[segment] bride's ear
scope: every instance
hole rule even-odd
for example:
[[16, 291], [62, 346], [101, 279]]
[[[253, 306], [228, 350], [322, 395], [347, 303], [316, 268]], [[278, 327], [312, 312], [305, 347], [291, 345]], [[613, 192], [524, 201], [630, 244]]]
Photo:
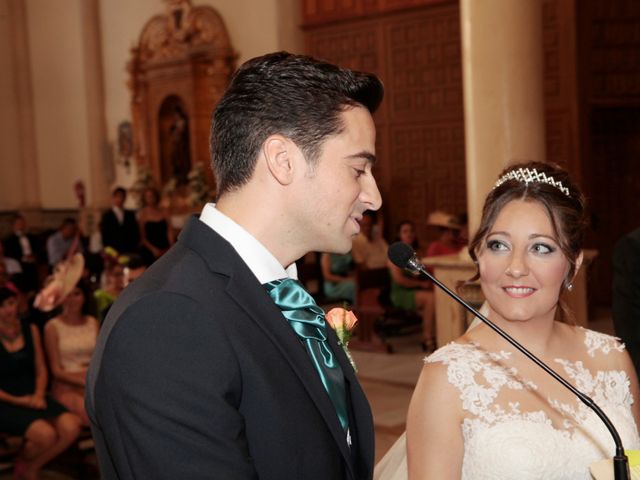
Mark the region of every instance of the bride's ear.
[[573, 276], [572, 281], [574, 280], [578, 273], [582, 265], [584, 257], [584, 254], [582, 250], [581, 250], [575, 262], [575, 267]]
[[582, 265], [584, 257], [583, 251], [581, 250], [575, 261], [575, 266], [572, 277], [571, 278], [567, 278], [565, 282], [567, 288], [571, 289], [573, 283]]

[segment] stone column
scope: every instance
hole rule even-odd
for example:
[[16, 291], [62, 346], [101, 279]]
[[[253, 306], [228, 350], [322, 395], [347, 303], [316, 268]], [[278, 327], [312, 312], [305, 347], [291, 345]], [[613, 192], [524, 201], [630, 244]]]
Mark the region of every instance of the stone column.
[[89, 137], [89, 185], [87, 203], [79, 212], [79, 222], [85, 235], [91, 236], [99, 229], [98, 225], [102, 208], [109, 204], [110, 194], [110, 184], [114, 178], [111, 149], [107, 140], [107, 133], [105, 107], [104, 76], [101, 41], [101, 33], [98, 0], [82, 0], [79, 5], [82, 22], [82, 36], [84, 44], [83, 55], [86, 83], [87, 132]]
[[104, 76], [103, 69], [101, 39], [101, 32], [98, 0], [84, 0], [79, 3], [82, 22], [83, 55], [86, 82], [87, 131], [89, 138], [89, 170], [90, 174], [89, 197], [87, 201], [87, 207], [101, 207], [109, 204], [110, 194], [110, 183], [113, 179], [113, 166], [107, 136], [105, 109]]
[[11, 31], [13, 56], [11, 60], [13, 64], [15, 77], [15, 96], [17, 119], [17, 128], [18, 136], [17, 141], [20, 157], [10, 161], [20, 163], [20, 168], [16, 170], [13, 166], [7, 165], [8, 170], [18, 175], [17, 179], [20, 183], [22, 199], [18, 206], [28, 217], [30, 211], [41, 207], [39, 173], [36, 148], [32, 83], [31, 78], [29, 45], [27, 31], [27, 15], [25, 2], [20, 0], [7, 0]]
[[523, 160], [545, 160], [545, 137], [543, 73], [542, 0], [515, 1], [511, 0], [461, 0], [461, 18], [465, 127], [467, 200], [469, 217], [469, 230], [472, 235], [479, 225], [484, 198], [492, 187], [500, 171], [508, 164]]

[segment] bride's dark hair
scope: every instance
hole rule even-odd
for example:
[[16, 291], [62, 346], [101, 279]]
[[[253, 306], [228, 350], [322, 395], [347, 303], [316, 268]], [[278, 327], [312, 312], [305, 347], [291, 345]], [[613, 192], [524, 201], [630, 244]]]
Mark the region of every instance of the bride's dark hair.
[[[469, 244], [469, 254], [477, 265], [477, 254], [482, 250], [483, 242], [493, 226], [498, 215], [506, 204], [514, 200], [520, 200], [538, 203], [544, 207], [549, 217], [561, 250], [571, 264], [561, 292], [559, 304], [560, 320], [569, 321], [572, 317], [563, 298], [563, 294], [576, 273], [576, 262], [581, 252], [587, 225], [586, 204], [584, 194], [571, 180], [568, 173], [558, 165], [534, 161], [510, 165], [500, 174], [498, 183], [488, 195], [484, 204], [480, 226]], [[535, 169], [538, 180], [526, 181], [523, 179]], [[477, 280], [480, 275], [478, 271], [471, 281]]]

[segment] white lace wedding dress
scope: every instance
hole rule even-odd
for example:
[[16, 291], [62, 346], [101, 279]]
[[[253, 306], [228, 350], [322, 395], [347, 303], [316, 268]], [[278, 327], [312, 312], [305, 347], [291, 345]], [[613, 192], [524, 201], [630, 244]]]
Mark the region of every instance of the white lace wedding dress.
[[[461, 478], [465, 480], [592, 479], [587, 467], [591, 463], [614, 455], [615, 446], [611, 435], [596, 414], [578, 400], [572, 405], [547, 398], [548, 405], [559, 414], [553, 421], [544, 410], [526, 410], [527, 396], [534, 392], [540, 397], [545, 393], [532, 382], [521, 379], [515, 369], [508, 367], [511, 354], [507, 352], [489, 353], [480, 349], [477, 345], [450, 343], [424, 360], [428, 363], [441, 363], [446, 365], [448, 382], [459, 391], [465, 417], [461, 426], [464, 442], [464, 453]], [[625, 372], [616, 370], [590, 372], [581, 361], [571, 362], [557, 358], [551, 367], [596, 402], [614, 424], [622, 439], [625, 449], [640, 449], [640, 438], [630, 409], [634, 400], [630, 392], [630, 380]], [[404, 434], [375, 468], [374, 480], [407, 480], [406, 443]], [[624, 349], [615, 338], [581, 328], [585, 336], [585, 355], [590, 356], [616, 354]]]

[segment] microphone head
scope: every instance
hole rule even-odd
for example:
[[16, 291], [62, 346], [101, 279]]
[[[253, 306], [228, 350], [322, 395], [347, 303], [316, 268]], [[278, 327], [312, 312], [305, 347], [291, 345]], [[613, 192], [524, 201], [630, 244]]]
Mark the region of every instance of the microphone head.
[[394, 243], [389, 247], [388, 252], [388, 257], [391, 262], [397, 266], [403, 269], [407, 268], [411, 268], [409, 264], [410, 260], [414, 259], [415, 253], [411, 247], [405, 243], [399, 241]]

